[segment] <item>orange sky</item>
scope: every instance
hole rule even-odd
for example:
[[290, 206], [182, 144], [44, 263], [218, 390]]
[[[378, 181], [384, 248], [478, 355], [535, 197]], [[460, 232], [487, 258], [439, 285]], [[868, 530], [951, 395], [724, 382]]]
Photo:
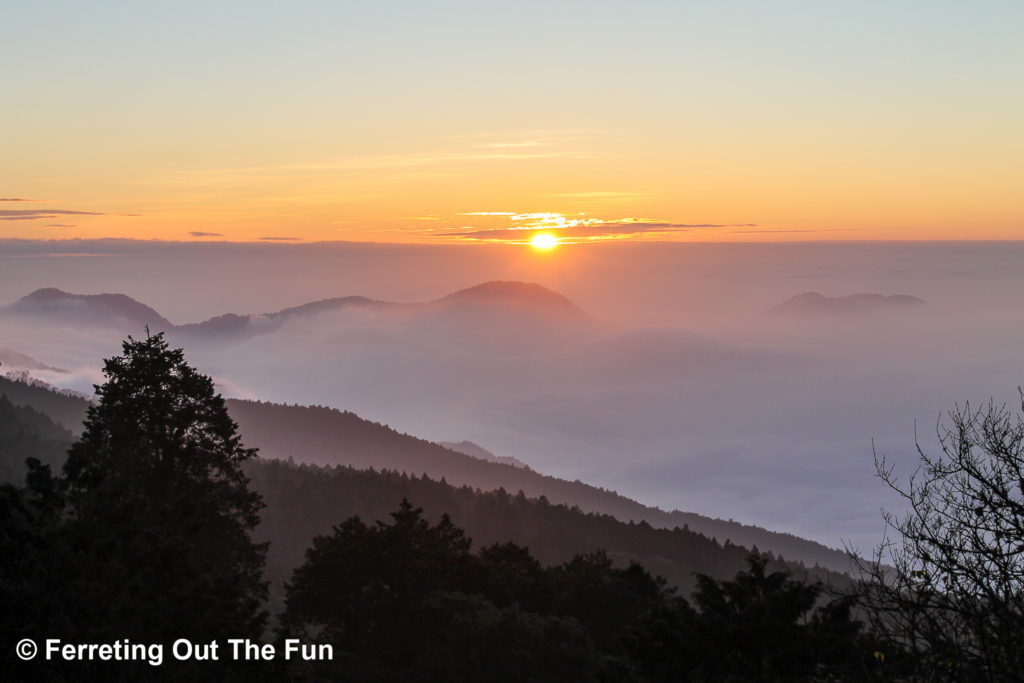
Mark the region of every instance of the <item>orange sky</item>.
[[484, 10], [466, 3], [398, 3], [387, 11], [318, 4], [299, 12], [255, 2], [243, 13], [188, 1], [175, 9], [76, 5], [16, 8], [0, 29], [8, 64], [16, 64], [0, 120], [5, 133], [0, 164], [0, 238], [99, 238], [259, 241], [360, 240], [392, 242], [527, 241], [537, 225], [567, 241], [610, 239], [745, 241], [803, 240], [1018, 239], [1024, 236], [1024, 138], [1019, 113], [1024, 109], [1023, 50], [1012, 29], [1024, 13], [1015, 3], [994, 3], [981, 11], [930, 3], [866, 3], [844, 7], [739, 3], [731, 10], [709, 3], [677, 8], [658, 3], [627, 10], [582, 2]]

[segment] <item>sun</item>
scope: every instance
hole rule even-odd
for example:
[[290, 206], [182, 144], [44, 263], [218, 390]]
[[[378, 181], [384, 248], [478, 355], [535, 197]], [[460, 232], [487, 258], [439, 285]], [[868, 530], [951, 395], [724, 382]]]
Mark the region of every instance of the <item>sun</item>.
[[554, 248], [559, 242], [558, 238], [548, 233], [538, 233], [532, 237], [531, 242], [532, 247], [542, 250], [548, 250]]

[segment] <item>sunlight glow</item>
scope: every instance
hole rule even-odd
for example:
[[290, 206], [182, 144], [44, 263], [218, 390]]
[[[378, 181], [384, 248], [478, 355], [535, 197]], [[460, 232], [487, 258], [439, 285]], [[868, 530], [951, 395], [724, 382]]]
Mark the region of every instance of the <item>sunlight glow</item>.
[[559, 242], [558, 238], [548, 233], [540, 233], [533, 236], [530, 243], [534, 248], [542, 250], [548, 250], [554, 248]]

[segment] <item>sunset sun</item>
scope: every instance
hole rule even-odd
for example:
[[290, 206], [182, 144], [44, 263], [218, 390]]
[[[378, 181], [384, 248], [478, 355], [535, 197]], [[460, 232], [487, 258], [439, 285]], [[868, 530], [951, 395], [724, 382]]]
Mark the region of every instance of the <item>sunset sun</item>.
[[558, 238], [548, 233], [540, 233], [533, 236], [530, 243], [535, 249], [544, 250], [549, 250], [555, 247], [559, 242]]

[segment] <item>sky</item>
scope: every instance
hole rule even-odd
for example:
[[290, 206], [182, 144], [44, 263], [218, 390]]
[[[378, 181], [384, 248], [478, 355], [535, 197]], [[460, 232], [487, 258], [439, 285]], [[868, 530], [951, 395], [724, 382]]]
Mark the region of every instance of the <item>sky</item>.
[[439, 244], [522, 243], [543, 231], [564, 241], [1016, 240], [1024, 223], [1024, 43], [1019, 40], [1024, 4], [1017, 2], [877, 1], [717, 2], [188, 2], [0, 2], [0, 70], [4, 91], [0, 128], [0, 238], [288, 242], [357, 241]]

